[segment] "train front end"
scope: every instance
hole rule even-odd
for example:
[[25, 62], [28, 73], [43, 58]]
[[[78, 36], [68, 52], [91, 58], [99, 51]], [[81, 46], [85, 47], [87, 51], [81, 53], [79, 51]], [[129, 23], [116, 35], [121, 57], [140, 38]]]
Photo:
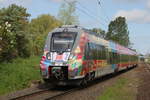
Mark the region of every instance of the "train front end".
[[[53, 32], [49, 33], [45, 46], [44, 53], [41, 60], [40, 65], [41, 73], [44, 80], [45, 81], [53, 84], [57, 84], [61, 85], [67, 84], [73, 82], [72, 80], [76, 80], [84, 77], [81, 75], [82, 63], [82, 55], [80, 51], [78, 50], [80, 49], [78, 45], [81, 33], [80, 35], [80, 31], [82, 31], [77, 27], [61, 27], [56, 29]], [[80, 52], [80, 55], [78, 56], [76, 52]]]

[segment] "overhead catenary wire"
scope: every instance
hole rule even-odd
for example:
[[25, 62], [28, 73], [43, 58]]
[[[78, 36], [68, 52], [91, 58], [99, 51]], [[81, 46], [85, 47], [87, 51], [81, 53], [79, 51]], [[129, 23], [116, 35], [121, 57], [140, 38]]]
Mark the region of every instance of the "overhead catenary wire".
[[[108, 16], [105, 10], [104, 9], [102, 10], [103, 7], [102, 6], [101, 0], [97, 0], [97, 2], [100, 8], [101, 12], [103, 12], [106, 17], [106, 18], [110, 23], [111, 20]], [[119, 25], [118, 29], [117, 27], [116, 30], [117, 30], [123, 27], [123, 25]]]
[[108, 21], [101, 17], [100, 16], [96, 16], [93, 11], [91, 11], [91, 10], [84, 6], [79, 2], [76, 2], [83, 8], [87, 10], [85, 11], [87, 11], [93, 15], [95, 15], [95, 17], [97, 17], [97, 19], [101, 18], [103, 20], [107, 23], [108, 23]]
[[[100, 21], [97, 17], [92, 14], [89, 13], [89, 9], [88, 11], [86, 11], [76, 6], [75, 8], [81, 12], [89, 17], [98, 21], [97, 23], [98, 23], [108, 28], [108, 26], [103, 23], [99, 23]], [[122, 25], [119, 26], [119, 27], [114, 30], [117, 30], [119, 29], [124, 26]], [[71, 3], [66, 0], [64, 0], [66, 3], [70, 5], [70, 4]], [[100, 4], [101, 4], [99, 0], [97, 0], [99, 5]], [[84, 9], [86, 9], [85, 6]], [[81, 4], [80, 5], [81, 7]], [[82, 7], [83, 9], [83, 6]], [[123, 32], [123, 31], [122, 30], [122, 32]]]
[[[99, 6], [101, 11], [103, 12], [106, 17], [107, 20], [110, 21], [112, 20], [108, 17], [108, 16], [105, 10], [103, 9], [102, 11], [103, 6], [102, 8], [101, 0], [97, 0]], [[114, 29], [117, 30], [121, 29], [124, 25], [120, 25], [116, 28]], [[121, 34], [123, 31], [122, 29]], [[108, 26], [108, 28], [109, 28], [109, 27]]]
[[[89, 15], [89, 16], [93, 18], [93, 16], [94, 16], [96, 19], [99, 18], [99, 16], [98, 17], [94, 16], [94, 13], [90, 11], [92, 11], [83, 6], [81, 3], [77, 2], [83, 8], [87, 10], [85, 11], [77, 7], [78, 10], [81, 10], [83, 12]], [[108, 22], [109, 23], [111, 21], [105, 12], [105, 16], [107, 17], [107, 20], [103, 19], [106, 23]], [[99, 6], [101, 6], [101, 1], [99, 0], [96, 1], [98, 2]], [[121, 27], [123, 27], [123, 25], [121, 25], [118, 28], [116, 28], [116, 30], [120, 29]], [[93, 14], [90, 14], [86, 12], [87, 11]], [[102, 23], [100, 23], [103, 24], [104, 26], [106, 26], [105, 24]], [[66, 1], [66, 0], [65, 0]], [[93, 15], [93, 16], [92, 16]], [[107, 27], [108, 27], [108, 26]]]
[[[97, 23], [98, 23], [104, 26], [105, 27], [107, 27], [107, 25], [103, 24], [105, 23], [100, 22], [100, 20], [95, 16], [84, 10], [76, 6], [77, 11], [78, 10], [89, 17], [98, 21]], [[70, 3], [66, 0], [64, 0], [66, 3], [70, 5]]]
[[[111, 22], [112, 21], [108, 16], [105, 10], [103, 9], [102, 11], [101, 7], [102, 8], [101, 4], [101, 0], [97, 0], [98, 6], [99, 4], [100, 9], [104, 14], [105, 15], [107, 20]], [[116, 31], [122, 28], [123, 27], [125, 26], [123, 25], [117, 25], [119, 26], [115, 28], [115, 32]], [[124, 30], [121, 30], [123, 31], [120, 31], [122, 34]], [[129, 32], [128, 29], [127, 32]], [[109, 30], [109, 25], [108, 28]], [[119, 40], [120, 40], [120, 39], [119, 38]]]
[[101, 5], [101, 0], [97, 0], [98, 4], [100, 8], [101, 12], [103, 12], [106, 17], [106, 21], [107, 19], [109, 23], [111, 20], [108, 16], [105, 10], [104, 9], [102, 10], [103, 7], [101, 6], [102, 4]]
[[98, 23], [106, 27], [108, 26], [106, 25], [105, 24], [100, 22], [100, 20], [96, 18], [96, 17], [91, 15], [85, 11], [79, 8], [76, 8], [79, 10], [83, 13], [94, 19], [98, 21], [97, 23]]

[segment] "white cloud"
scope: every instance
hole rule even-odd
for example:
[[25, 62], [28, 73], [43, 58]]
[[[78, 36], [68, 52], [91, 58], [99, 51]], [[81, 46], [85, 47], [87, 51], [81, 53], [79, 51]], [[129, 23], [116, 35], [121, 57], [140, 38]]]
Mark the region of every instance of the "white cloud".
[[150, 12], [149, 12], [145, 10], [141, 10], [135, 9], [134, 10], [128, 11], [122, 10], [118, 11], [116, 15], [115, 14], [115, 18], [119, 16], [126, 17], [127, 21], [131, 22], [140, 23], [150, 23]]

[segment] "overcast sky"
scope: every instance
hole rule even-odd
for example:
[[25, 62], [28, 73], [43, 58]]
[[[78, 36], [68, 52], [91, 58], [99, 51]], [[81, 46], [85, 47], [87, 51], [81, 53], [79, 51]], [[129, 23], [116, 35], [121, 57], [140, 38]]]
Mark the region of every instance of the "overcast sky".
[[[118, 16], [122, 16], [126, 17], [130, 33], [131, 42], [135, 45], [132, 46], [139, 52], [144, 54], [150, 52], [150, 0], [76, 0], [78, 1], [77, 6], [76, 14], [79, 16], [80, 24], [82, 26], [88, 28], [99, 27], [105, 30], [107, 30], [107, 27], [111, 19], [112, 20]], [[43, 14], [50, 14], [57, 17], [58, 11], [61, 4], [63, 0], [0, 0], [0, 8], [9, 6], [10, 4], [14, 3], [20, 5], [21, 5], [27, 8], [27, 10], [31, 15], [30, 19], [35, 18], [40, 15]], [[101, 1], [100, 6], [98, 2], [98, 1]], [[85, 13], [91, 14], [90, 16], [86, 14]], [[71, 0], [66, 0], [69, 1]], [[82, 8], [82, 12], [81, 10]]]

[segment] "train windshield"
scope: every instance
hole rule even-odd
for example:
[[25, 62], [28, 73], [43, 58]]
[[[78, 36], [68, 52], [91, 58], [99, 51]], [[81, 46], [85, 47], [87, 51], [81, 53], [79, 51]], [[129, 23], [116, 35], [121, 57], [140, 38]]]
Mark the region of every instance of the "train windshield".
[[75, 40], [76, 38], [77, 33], [73, 32], [56, 32], [58, 33], [54, 33], [52, 34], [51, 47], [51, 51], [54, 52], [60, 52], [69, 51], [67, 52], [71, 51], [72, 48]]

